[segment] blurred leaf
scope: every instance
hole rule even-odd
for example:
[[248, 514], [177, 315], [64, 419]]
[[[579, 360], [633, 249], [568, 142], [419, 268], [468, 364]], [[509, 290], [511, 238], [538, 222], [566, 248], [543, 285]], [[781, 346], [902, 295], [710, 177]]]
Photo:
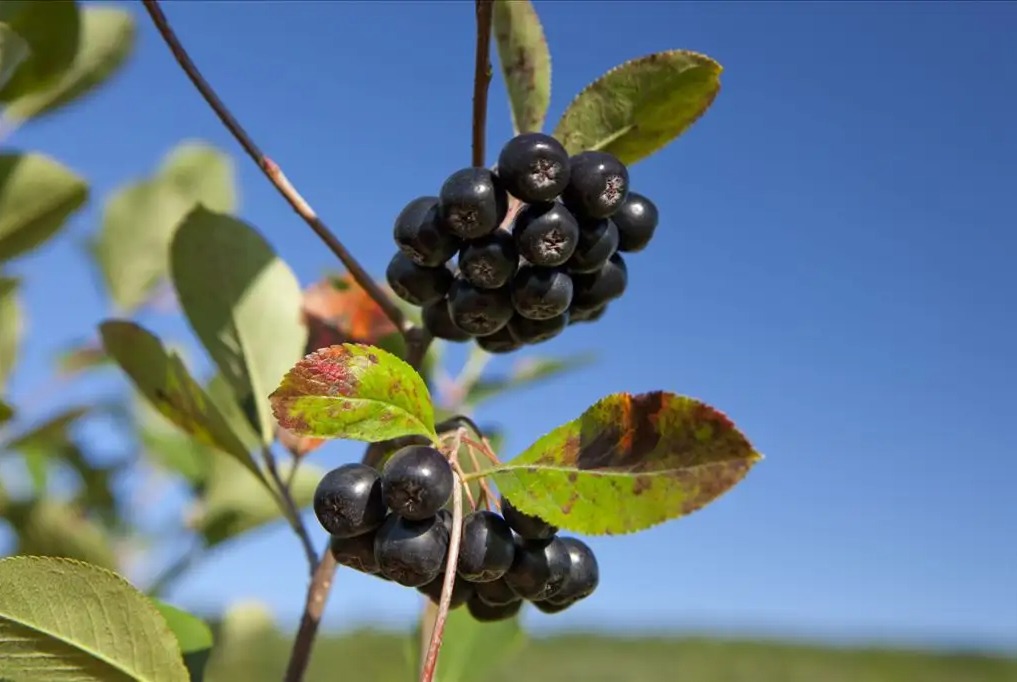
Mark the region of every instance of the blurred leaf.
[[508, 94], [515, 133], [538, 132], [542, 129], [550, 99], [551, 83], [551, 70], [550, 55], [538, 14], [529, 0], [497, 0], [493, 6], [493, 30], [497, 45], [499, 59]]
[[259, 434], [255, 432], [251, 417], [240, 404], [231, 386], [221, 373], [217, 373], [207, 384], [205, 388], [213, 402], [219, 409], [229, 426], [244, 444], [249, 452], [254, 452], [261, 449], [262, 445]]
[[195, 489], [199, 489], [205, 485], [214, 459], [221, 456], [218, 452], [206, 446], [182, 432], [146, 400], [137, 402], [137, 431], [146, 457], [160, 468], [183, 476]]
[[30, 51], [28, 43], [5, 23], [0, 23], [0, 90], [6, 85], [17, 69], [29, 57]]
[[487, 679], [524, 648], [527, 638], [517, 617], [490, 623], [477, 622], [464, 607], [450, 612], [448, 618], [437, 670], [436, 682], [471, 682]]
[[326, 438], [340, 438], [374, 442], [411, 435], [422, 435], [435, 439], [433, 406], [425, 382], [409, 364], [392, 354], [376, 347], [353, 344], [344, 344], [321, 349], [305, 357], [285, 375], [280, 385], [270, 396], [273, 411], [281, 426], [297, 434]]
[[15, 412], [14, 408], [2, 399], [0, 399], [0, 425], [10, 420], [15, 416]]
[[72, 443], [61, 448], [58, 458], [74, 470], [81, 480], [82, 490], [77, 498], [86, 509], [95, 513], [109, 526], [114, 527], [123, 526], [125, 519], [118, 516], [116, 500], [113, 494], [111, 478], [114, 469], [100, 466], [88, 461], [80, 447]]
[[659, 391], [635, 395], [625, 393], [609, 395], [588, 408], [580, 417], [546, 434], [513, 460], [488, 472], [502, 494], [522, 511], [537, 516], [560, 528], [590, 535], [626, 533], [642, 530], [700, 509], [740, 482], [761, 457], [734, 424], [720, 411], [695, 399]]
[[197, 617], [160, 600], [152, 599], [153, 603], [164, 619], [177, 640], [184, 663], [189, 673], [191, 682], [202, 682], [204, 675], [204, 670], [210, 655], [213, 644], [213, 636], [211, 630], [205, 622]]
[[103, 84], [119, 70], [133, 51], [136, 29], [133, 17], [129, 12], [117, 8], [101, 6], [85, 6], [81, 8], [80, 31], [77, 49], [72, 63], [59, 79], [47, 87], [27, 93], [11, 102], [5, 111], [6, 115], [13, 119], [23, 120], [55, 111], [87, 95]]
[[83, 179], [51, 158], [37, 153], [0, 153], [0, 262], [28, 253], [56, 234], [64, 224], [69, 216], [82, 207], [88, 196], [88, 187]]
[[7, 449], [24, 452], [32, 450], [37, 451], [46, 451], [62, 447], [70, 442], [69, 429], [74, 423], [89, 412], [89, 408], [84, 406], [67, 409], [35, 426], [22, 434], [15, 437], [4, 446]]
[[267, 398], [269, 393], [303, 354], [307, 333], [300, 320], [302, 293], [296, 277], [258, 232], [240, 220], [199, 207], [186, 217], [175, 233], [171, 247], [171, 275], [181, 305], [192, 327], [236, 395], [245, 398], [252, 396], [263, 443], [268, 444], [275, 439], [275, 424]]
[[80, 16], [76, 3], [71, 0], [54, 0], [43, 2], [28, 0], [6, 0], [0, 3], [0, 21], [6, 24], [28, 43], [30, 53], [0, 91], [0, 101], [9, 102], [32, 91], [48, 87], [70, 67], [77, 51], [80, 27]]
[[328, 277], [308, 287], [303, 294], [303, 309], [304, 321], [310, 331], [306, 352], [310, 353], [320, 348], [347, 342], [373, 344], [384, 338], [399, 332], [381, 308], [348, 273], [341, 276]]
[[86, 345], [82, 345], [70, 348], [60, 354], [57, 360], [58, 373], [66, 377], [70, 377], [93, 368], [111, 363], [112, 361], [101, 346], [91, 342]]
[[483, 378], [477, 381], [466, 394], [464, 404], [475, 406], [479, 403], [499, 395], [509, 390], [528, 387], [541, 381], [550, 379], [592, 364], [597, 357], [593, 354], [589, 353], [561, 359], [554, 358], [528, 357], [517, 362], [508, 376], [501, 377]]
[[83, 510], [71, 505], [47, 500], [37, 500], [32, 502], [12, 505], [7, 509], [6, 516], [18, 536], [17, 554], [74, 558], [99, 566], [112, 569], [116, 567], [116, 558], [110, 538], [102, 528], [86, 516]]
[[712, 103], [719, 91], [721, 66], [707, 56], [683, 50], [673, 50], [651, 54], [627, 62], [612, 69], [581, 91], [566, 110], [553, 133], [571, 155], [587, 150], [601, 150], [613, 154], [625, 164], [631, 165], [666, 146], [696, 121]]
[[0, 675], [13, 680], [45, 680], [49, 682], [103, 682], [133, 680], [152, 682], [186, 682], [189, 677], [180, 657], [174, 636], [150, 601], [119, 575], [85, 563], [64, 559], [32, 557], [16, 557], [0, 560], [0, 583], [5, 587], [0, 593]]
[[147, 300], [167, 274], [169, 267], [169, 251], [175, 230], [199, 202], [226, 213], [235, 209], [234, 167], [228, 156], [212, 147], [196, 142], [184, 142], [165, 155], [159, 168], [153, 176], [118, 189], [107, 201], [100, 231], [92, 247], [111, 297], [122, 310], [132, 310]]
[[14, 368], [22, 331], [21, 314], [16, 295], [19, 280], [12, 278], [0, 277], [0, 389], [4, 388]]

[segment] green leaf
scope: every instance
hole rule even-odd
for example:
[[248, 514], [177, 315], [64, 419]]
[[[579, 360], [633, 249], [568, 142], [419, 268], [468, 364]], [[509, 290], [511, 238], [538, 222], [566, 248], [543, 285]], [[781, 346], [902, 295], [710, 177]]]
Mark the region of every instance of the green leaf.
[[[110, 538], [104, 529], [84, 514], [82, 509], [64, 503], [45, 500], [37, 500], [32, 502], [11, 505], [5, 512], [5, 516], [14, 528], [19, 540], [17, 554], [61, 557], [82, 560], [94, 565], [112, 569], [116, 567], [117, 561]], [[0, 636], [0, 652], [4, 646]]]
[[541, 131], [550, 99], [551, 81], [551, 67], [549, 50], [537, 12], [529, 0], [497, 0], [493, 6], [493, 31], [497, 45], [499, 59], [509, 98], [514, 131], [518, 133]]
[[725, 415], [698, 400], [659, 391], [635, 395], [620, 393], [601, 399], [576, 419], [556, 429], [538, 440], [519, 456], [488, 473], [504, 496], [522, 511], [537, 516], [561, 528], [590, 535], [625, 533], [641, 530], [700, 509], [741, 481], [755, 463], [762, 458]]
[[201, 204], [208, 210], [224, 213], [229, 213], [236, 210], [238, 203], [235, 176], [236, 169], [230, 156], [223, 152], [199, 140], [187, 140], [179, 144], [164, 158], [157, 175], [159, 179], [167, 183], [195, 204]]
[[211, 630], [205, 622], [197, 617], [160, 600], [152, 599], [153, 603], [165, 620], [169, 628], [177, 639], [184, 663], [189, 673], [191, 682], [202, 682], [204, 675], [204, 670], [210, 655], [213, 644], [213, 636]]
[[90, 408], [83, 406], [66, 409], [54, 416], [49, 418], [20, 435], [16, 436], [3, 447], [6, 449], [23, 452], [31, 450], [44, 451], [59, 448], [69, 443], [69, 430], [71, 426], [88, 413]]
[[88, 197], [88, 187], [83, 179], [51, 158], [37, 153], [0, 153], [0, 262], [22, 255], [35, 249], [58, 232], [71, 214], [83, 206]]
[[449, 612], [436, 676], [437, 682], [473, 682], [489, 678], [525, 647], [527, 637], [520, 624], [518, 616], [501, 621], [486, 623], [477, 622], [464, 607]]
[[171, 275], [181, 306], [193, 329], [235, 393], [242, 400], [252, 396], [263, 443], [268, 444], [275, 439], [275, 425], [267, 398], [270, 390], [302, 356], [308, 333], [301, 320], [302, 291], [295, 275], [256, 230], [240, 220], [199, 207], [188, 214], [175, 233], [171, 247]]
[[13, 407], [2, 399], [0, 399], [0, 425], [12, 419], [15, 415], [15, 411]]
[[467, 393], [463, 403], [473, 406], [513, 389], [525, 388], [538, 383], [590, 365], [597, 359], [594, 354], [587, 353], [560, 359], [556, 358], [528, 357], [518, 361], [507, 376], [483, 378], [474, 383]]
[[0, 3], [0, 21], [5, 23], [28, 43], [30, 53], [0, 91], [0, 101], [8, 102], [35, 90], [48, 87], [68, 69], [73, 61], [78, 48], [80, 17], [76, 3], [71, 0], [52, 0], [44, 3], [33, 0], [7, 0]]
[[30, 56], [30, 49], [28, 43], [5, 23], [0, 23], [0, 90], [6, 85], [20, 65]]
[[0, 276], [0, 389], [5, 388], [8, 380], [14, 369], [22, 332], [21, 314], [16, 294], [19, 280]]
[[229, 427], [225, 419], [202, 387], [192, 378], [176, 353], [168, 353], [158, 338], [134, 323], [109, 319], [99, 326], [106, 351], [126, 373], [139, 390], [160, 413], [200, 442], [232, 456], [251, 472], [268, 488], [267, 481], [240, 439]]
[[0, 560], [0, 583], [5, 587], [0, 593], [0, 677], [12, 680], [45, 680], [49, 682], [103, 682], [133, 680], [144, 682], [186, 682], [188, 677], [174, 637], [163, 618], [149, 600], [120, 576], [109, 571], [77, 561], [57, 558], [16, 557]]
[[81, 19], [78, 46], [73, 61], [59, 79], [47, 87], [27, 93], [11, 102], [4, 112], [10, 119], [23, 120], [53, 112], [89, 94], [108, 80], [122, 67], [135, 47], [136, 28], [133, 16], [128, 12], [117, 8], [101, 6], [86, 6], [81, 8]]
[[413, 435], [427, 436], [436, 442], [433, 405], [427, 387], [418, 373], [407, 363], [394, 355], [375, 347], [358, 344], [341, 344], [320, 349], [305, 357], [287, 373], [280, 385], [270, 396], [274, 413], [281, 426], [299, 435], [307, 435], [323, 438], [341, 438], [372, 442]]
[[139, 401], [136, 406], [137, 431], [144, 455], [155, 465], [167, 471], [181, 475], [196, 489], [204, 485], [207, 480], [214, 459], [221, 457], [216, 450], [210, 448], [183, 433], [147, 401]]
[[720, 88], [719, 77], [723, 67], [705, 55], [682, 50], [673, 50], [648, 55], [617, 66], [582, 90], [565, 111], [553, 134], [572, 155], [587, 150], [601, 150], [613, 154], [625, 164], [631, 165], [661, 149], [681, 134], [699, 118], [712, 103]]

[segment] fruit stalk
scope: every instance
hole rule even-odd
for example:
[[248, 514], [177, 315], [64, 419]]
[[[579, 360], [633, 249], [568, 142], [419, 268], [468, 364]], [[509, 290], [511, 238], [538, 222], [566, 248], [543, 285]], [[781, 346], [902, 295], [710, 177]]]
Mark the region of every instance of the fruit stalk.
[[493, 5], [492, 0], [476, 0], [476, 14], [477, 30], [473, 100], [472, 133], [472, 167], [484, 167], [488, 90], [492, 74], [490, 59], [490, 40], [492, 24]]

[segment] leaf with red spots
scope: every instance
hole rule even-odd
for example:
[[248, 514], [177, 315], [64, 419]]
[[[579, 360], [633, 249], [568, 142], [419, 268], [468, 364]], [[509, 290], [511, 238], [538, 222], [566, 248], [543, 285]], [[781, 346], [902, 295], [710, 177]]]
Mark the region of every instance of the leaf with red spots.
[[280, 426], [300, 436], [311, 436], [319, 438], [338, 438], [374, 442], [411, 435], [423, 435], [436, 441], [433, 404], [426, 385], [420, 375], [408, 364], [396, 356], [377, 347], [360, 344], [340, 344], [320, 349], [308, 355], [287, 373], [280, 385], [270, 396], [273, 412]]
[[698, 510], [740, 482], [761, 456], [727, 417], [719, 411], [695, 399], [659, 391], [635, 395], [620, 393], [599, 400], [578, 418], [546, 434], [516, 458], [486, 473], [515, 507], [564, 529], [591, 535], [635, 532]]

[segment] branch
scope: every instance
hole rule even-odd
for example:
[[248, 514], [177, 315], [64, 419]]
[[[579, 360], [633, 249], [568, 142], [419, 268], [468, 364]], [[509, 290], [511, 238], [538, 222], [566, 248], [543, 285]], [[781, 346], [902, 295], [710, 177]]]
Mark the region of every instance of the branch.
[[332, 584], [337, 564], [327, 544], [311, 580], [300, 624], [294, 642], [285, 674], [284, 682], [301, 682], [306, 671], [321, 618]]
[[[309, 568], [312, 576], [317, 566], [318, 562], [315, 550], [307, 529], [300, 514], [300, 511], [292, 496], [292, 492], [289, 483], [283, 480], [279, 473], [274, 455], [270, 447], [266, 446], [262, 450], [263, 458], [271, 479], [278, 490], [283, 507], [283, 512], [287, 517], [292, 528], [300, 540], [308, 560]], [[293, 468], [294, 472], [296, 468], [295, 462]]]
[[339, 260], [356, 281], [380, 307], [396, 327], [405, 333], [406, 322], [402, 311], [365, 270], [292, 185], [278, 165], [263, 153], [225, 105], [197, 68], [171, 27], [157, 0], [141, 0], [154, 24], [175, 58], [193, 84], [224, 125], [299, 216], [304, 220], [321, 240]]
[[488, 90], [492, 74], [490, 59], [490, 41], [492, 22], [492, 0], [476, 0], [475, 8], [477, 29], [473, 101], [472, 132], [472, 166], [485, 167], [485, 149]]

